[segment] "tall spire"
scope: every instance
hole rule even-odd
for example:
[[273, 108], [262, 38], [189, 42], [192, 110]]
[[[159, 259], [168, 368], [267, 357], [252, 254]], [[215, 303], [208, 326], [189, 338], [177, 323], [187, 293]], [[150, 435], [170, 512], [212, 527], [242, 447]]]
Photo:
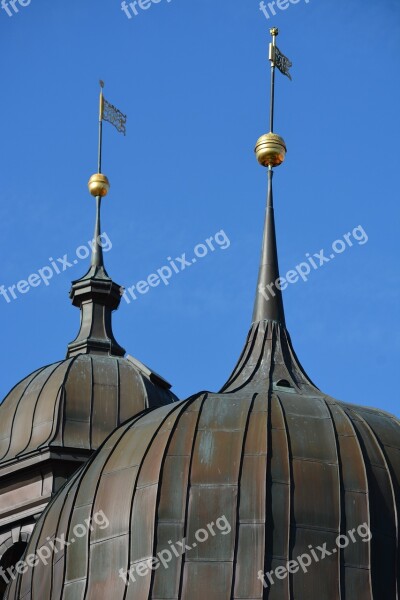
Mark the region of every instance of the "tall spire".
[[259, 164], [268, 168], [268, 191], [262, 250], [253, 316], [253, 324], [266, 320], [276, 321], [285, 326], [285, 320], [282, 295], [279, 278], [279, 271], [273, 201], [273, 182], [274, 168], [282, 164], [285, 158], [287, 149], [284, 140], [273, 132], [274, 126], [275, 100], [275, 71], [276, 65], [285, 74], [290, 77], [288, 68], [292, 65], [289, 60], [279, 51], [276, 45], [276, 38], [279, 32], [277, 28], [272, 28], [270, 32], [272, 36], [272, 43], [270, 44], [269, 59], [271, 63], [271, 89], [270, 112], [270, 132], [260, 137], [256, 145], [255, 151]]
[[275, 225], [273, 201], [273, 177], [274, 171], [270, 165], [268, 168], [268, 191], [263, 240], [256, 295], [252, 321], [255, 323], [265, 320], [270, 320], [279, 322], [284, 325], [285, 321], [282, 294], [281, 290], [277, 287], [275, 282], [279, 281], [279, 270], [277, 248]]
[[76, 339], [68, 345], [67, 358], [79, 354], [101, 354], [117, 356], [124, 356], [125, 351], [115, 340], [112, 330], [112, 312], [117, 309], [120, 303], [123, 289], [111, 279], [105, 270], [103, 254], [101, 231], [101, 201], [108, 193], [110, 186], [108, 179], [101, 171], [102, 167], [102, 128], [104, 101], [102, 90], [104, 83], [100, 82], [101, 87], [100, 96], [99, 123], [98, 158], [98, 172], [91, 177], [88, 184], [90, 193], [96, 200], [96, 216], [90, 268], [88, 272], [81, 278], [73, 282], [70, 294], [73, 305], [79, 307], [81, 311], [81, 319], [80, 330]]
[[271, 63], [271, 87], [270, 132], [260, 137], [256, 144], [255, 151], [259, 164], [268, 169], [268, 191], [262, 250], [252, 324], [242, 353], [232, 373], [219, 393], [244, 392], [245, 388], [253, 393], [266, 392], [269, 398], [274, 390], [287, 393], [305, 392], [314, 394], [317, 389], [306, 374], [297, 357], [292, 345], [289, 333], [286, 328], [281, 288], [282, 281], [279, 277], [278, 257], [274, 217], [273, 194], [273, 183], [274, 169], [284, 162], [286, 154], [286, 145], [283, 139], [273, 132], [274, 124], [274, 105], [275, 67], [290, 78], [289, 69], [292, 63], [279, 50], [276, 45], [277, 28], [271, 29], [272, 40], [269, 56]]

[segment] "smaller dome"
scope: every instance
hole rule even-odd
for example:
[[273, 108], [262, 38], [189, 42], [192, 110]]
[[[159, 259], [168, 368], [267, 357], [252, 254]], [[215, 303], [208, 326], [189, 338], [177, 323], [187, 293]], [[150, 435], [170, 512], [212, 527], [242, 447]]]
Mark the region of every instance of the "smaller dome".
[[100, 197], [96, 203], [96, 218], [90, 267], [85, 275], [72, 283], [70, 294], [72, 304], [80, 309], [80, 327], [76, 338], [69, 344], [66, 359], [39, 369], [24, 379], [13, 388], [0, 406], [0, 464], [22, 459], [28, 455], [50, 449], [62, 449], [64, 455], [69, 452], [79, 455], [79, 459], [85, 458], [98, 448], [109, 434], [127, 420], [146, 409], [159, 407], [177, 401], [177, 397], [170, 391], [171, 386], [168, 382], [137, 360], [129, 356], [125, 357], [125, 351], [115, 339], [112, 327], [112, 314], [120, 305], [123, 288], [111, 279], [105, 268], [101, 240], [100, 213]]
[[110, 356], [80, 354], [37, 370], [17, 384], [10, 392], [0, 406], [0, 463], [14, 460], [38, 451], [59, 448], [92, 452], [99, 447], [109, 433], [125, 421], [149, 407], [159, 407], [178, 400], [170, 390], [170, 384], [135, 359]]

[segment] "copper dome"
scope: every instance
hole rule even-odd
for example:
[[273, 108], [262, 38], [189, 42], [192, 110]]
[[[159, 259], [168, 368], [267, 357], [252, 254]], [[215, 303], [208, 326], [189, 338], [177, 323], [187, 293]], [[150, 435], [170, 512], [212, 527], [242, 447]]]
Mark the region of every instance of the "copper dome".
[[170, 385], [131, 358], [79, 354], [60, 362], [41, 368], [24, 379], [13, 388], [0, 406], [0, 464], [18, 459], [33, 453], [53, 449], [91, 451], [97, 449], [108, 435], [123, 422], [149, 407], [156, 407], [175, 401], [176, 397], [169, 391]]
[[72, 283], [70, 295], [73, 305], [80, 309], [80, 327], [77, 337], [68, 346], [67, 359], [35, 371], [15, 386], [0, 405], [0, 465], [51, 448], [62, 448], [64, 452], [80, 450], [84, 459], [86, 453], [97, 449], [108, 435], [123, 422], [149, 407], [157, 407], [177, 400], [168, 382], [134, 358], [125, 356], [125, 351], [116, 341], [112, 328], [112, 313], [119, 307], [123, 290], [108, 274], [104, 265], [100, 219], [100, 196], [96, 203], [96, 218], [90, 267], [85, 275]]
[[[238, 365], [219, 394], [203, 392], [187, 400], [138, 415], [114, 431], [84, 467], [71, 478], [38, 521], [24, 558], [38, 555], [46, 546], [49, 558], [23, 570], [6, 592], [6, 600], [110, 600], [242, 600], [397, 600], [400, 588], [399, 516], [400, 512], [400, 420], [382, 411], [345, 404], [322, 393], [307, 377], [293, 350], [286, 325], [280, 288], [267, 300], [263, 291], [279, 278], [272, 194], [272, 170], [269, 166], [269, 189], [261, 261], [252, 325]], [[102, 512], [108, 523], [105, 527], [95, 524], [90, 519]], [[299, 560], [306, 555], [313, 557], [306, 569], [299, 566]], [[60, 547], [48, 549], [60, 539], [65, 543]], [[83, 523], [92, 524], [79, 536]], [[225, 531], [215, 526], [224, 519]]]
[[[34, 597], [44, 599], [161, 599], [220, 600], [233, 598], [306, 599], [396, 600], [399, 581], [398, 513], [400, 509], [400, 422], [385, 412], [341, 403], [320, 392], [305, 375], [293, 351], [289, 336], [283, 324], [266, 320], [252, 326], [243, 355], [221, 394], [201, 393], [184, 402], [151, 411], [131, 420], [114, 433], [77, 476], [68, 484], [39, 521], [26, 554], [34, 554], [48, 540], [64, 536], [71, 543], [74, 527], [98, 511], [103, 511], [110, 522], [108, 529], [97, 529], [52, 556], [47, 567], [40, 563], [13, 583], [6, 598], [13, 600]], [[173, 556], [167, 567], [151, 571], [126, 585], [119, 571], [156, 555], [184, 537], [191, 548], [183, 557]], [[326, 544], [330, 556], [313, 565], [264, 588], [258, 572], [270, 572], [301, 555]], [[224, 515], [232, 530], [194, 548], [195, 532]], [[337, 535], [345, 535], [365, 524], [373, 535], [369, 542], [362, 538], [335, 553]]]

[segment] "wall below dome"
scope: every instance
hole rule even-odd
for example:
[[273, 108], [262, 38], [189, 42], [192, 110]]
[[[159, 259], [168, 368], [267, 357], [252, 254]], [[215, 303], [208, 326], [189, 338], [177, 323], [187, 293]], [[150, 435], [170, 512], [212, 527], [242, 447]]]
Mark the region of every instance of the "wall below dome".
[[89, 454], [71, 456], [53, 453], [37, 454], [12, 465], [0, 465], [0, 599], [5, 592], [8, 575], [2, 571], [16, 564], [21, 557], [28, 542], [37, 520], [45, 509], [52, 498], [77, 469], [87, 460]]

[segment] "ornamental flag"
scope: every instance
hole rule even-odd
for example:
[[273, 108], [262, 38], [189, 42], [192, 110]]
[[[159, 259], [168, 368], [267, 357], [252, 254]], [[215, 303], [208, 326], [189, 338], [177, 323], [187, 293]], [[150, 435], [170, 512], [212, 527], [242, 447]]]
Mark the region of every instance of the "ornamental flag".
[[126, 135], [126, 124], [127, 116], [123, 114], [120, 110], [110, 103], [101, 95], [101, 119], [105, 121], [109, 122], [120, 132]]
[[290, 74], [289, 70], [292, 66], [292, 62], [282, 53], [280, 51], [277, 46], [273, 47], [271, 44], [272, 52], [272, 56], [271, 58], [278, 69], [291, 80], [292, 80], [291, 74]]

